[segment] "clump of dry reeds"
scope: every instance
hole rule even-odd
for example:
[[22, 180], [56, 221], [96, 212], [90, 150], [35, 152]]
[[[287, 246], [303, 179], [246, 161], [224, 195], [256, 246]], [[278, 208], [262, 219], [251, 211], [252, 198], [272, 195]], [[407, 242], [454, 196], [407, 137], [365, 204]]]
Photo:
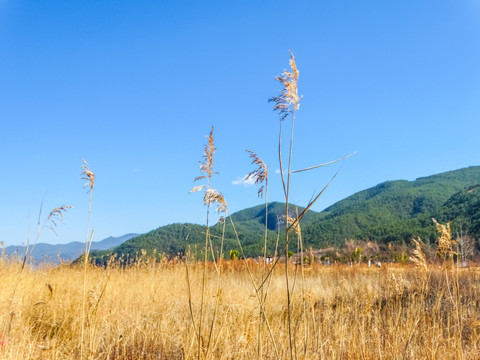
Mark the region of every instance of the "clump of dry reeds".
[[[11, 292], [8, 305], [2, 307], [6, 313], [10, 313], [10, 316], [0, 320], [1, 325], [0, 330], [3, 334], [0, 337], [0, 356], [1, 354], [2, 348], [5, 344], [5, 340], [2, 339], [3, 336], [9, 336], [12, 324], [14, 312], [13, 310], [18, 293], [18, 289], [25, 276], [25, 272], [27, 269], [27, 264], [32, 254], [39, 239], [40, 239], [43, 202], [41, 203], [37, 224], [36, 237], [32, 245], [30, 242], [30, 234], [28, 235], [28, 239], [23, 256], [23, 259], [13, 257], [8, 260], [6, 255], [3, 242], [1, 242], [2, 250], [0, 256], [0, 270], [3, 270], [1, 265], [6, 263], [10, 269], [15, 267], [17, 264], [16, 260], [21, 260], [19, 269], [18, 270], [15, 283]], [[64, 213], [73, 206], [66, 205], [65, 205], [52, 209], [44, 221], [44, 227], [48, 228], [57, 234], [56, 229], [58, 222], [65, 223], [64, 218]], [[32, 261], [32, 266], [36, 265]]]
[[[257, 356], [259, 359], [262, 355], [262, 326], [265, 322], [269, 328], [268, 320], [265, 319], [264, 309], [268, 291], [261, 286], [260, 290], [258, 289], [251, 269], [251, 265], [245, 255], [243, 247], [235, 228], [235, 225], [231, 217], [224, 197], [221, 192], [211, 187], [211, 181], [213, 174], [218, 173], [213, 170], [213, 156], [216, 150], [214, 146], [213, 127], [208, 138], [208, 143], [204, 148], [203, 161], [200, 162], [200, 169], [203, 175], [197, 177], [194, 181], [207, 179], [207, 184], [193, 187], [190, 193], [204, 190], [204, 197], [203, 201], [207, 208], [207, 226], [204, 250], [204, 261], [202, 281], [202, 290], [207, 286], [208, 253], [210, 253], [217, 272], [217, 298], [213, 311], [213, 316], [208, 334], [203, 334], [203, 317], [208, 315], [206, 310], [208, 306], [202, 291], [198, 319], [195, 319], [191, 295], [191, 282], [189, 274], [188, 265], [186, 265], [189, 300], [189, 305], [192, 323], [197, 330], [196, 340], [197, 342], [197, 358], [203, 357], [207, 358], [211, 350], [211, 345], [215, 338], [214, 331], [214, 324], [218, 313], [219, 305], [219, 300], [222, 289], [220, 282], [220, 278], [222, 266], [223, 245], [225, 230], [225, 217], [221, 223], [223, 230], [221, 238], [219, 266], [217, 266], [212, 243], [210, 236], [209, 221], [210, 209], [212, 205], [217, 204], [216, 211], [223, 214], [229, 219], [239, 247], [242, 260], [247, 271], [257, 299], [259, 304], [259, 318], [258, 333]], [[268, 169], [265, 163], [253, 151], [247, 151], [252, 159], [252, 163], [258, 166], [255, 170], [248, 174], [246, 178], [252, 178], [256, 184], [262, 185], [258, 193], [259, 197], [263, 196], [264, 191], [266, 204], [265, 215], [267, 218], [268, 210], [267, 200], [268, 184]], [[268, 226], [266, 222], [265, 232], [264, 261], [261, 280], [263, 286], [266, 270], [266, 255]], [[271, 337], [273, 334], [269, 331]]]
[[[208, 281], [207, 273], [209, 248], [213, 260], [215, 263], [215, 256], [210, 235], [210, 210], [212, 205], [217, 204], [216, 212], [221, 213], [227, 213], [228, 209], [223, 195], [218, 190], [211, 188], [213, 174], [219, 174], [213, 168], [214, 162], [213, 157], [217, 149], [214, 145], [213, 125], [208, 137], [207, 135], [208, 142], [204, 147], [204, 151], [202, 156], [203, 160], [200, 163], [200, 170], [202, 174], [194, 179], [194, 182], [206, 179], [208, 184], [196, 186], [189, 193], [204, 191], [203, 203], [207, 206], [205, 244], [203, 249], [204, 253], [204, 262], [202, 280], [202, 292], [198, 320], [195, 320], [191, 295], [191, 282], [188, 270], [188, 265], [186, 262], [187, 277], [189, 300], [189, 306], [192, 324], [196, 329], [197, 353], [197, 358], [208, 357], [211, 350], [215, 322], [218, 311], [218, 299], [221, 290], [220, 285], [220, 268], [216, 267], [217, 273], [217, 301], [214, 307], [211, 323], [208, 334], [203, 334], [203, 330], [207, 306], [205, 298], [205, 293]], [[221, 241], [220, 259], [223, 254], [223, 235]]]
[[462, 287], [457, 267], [454, 267], [454, 258], [457, 254], [453, 250], [453, 245], [457, 242], [451, 237], [450, 221], [445, 225], [440, 223], [432, 218], [432, 220], [435, 224], [439, 235], [437, 239], [437, 255], [442, 261], [442, 282], [439, 291], [438, 298], [449, 302], [455, 312], [455, 317], [453, 321], [455, 322], [455, 327], [452, 331], [453, 337], [457, 347], [456, 354], [459, 358], [464, 358], [464, 343], [462, 338], [465, 325], [461, 307], [462, 297], [462, 292], [465, 291]]

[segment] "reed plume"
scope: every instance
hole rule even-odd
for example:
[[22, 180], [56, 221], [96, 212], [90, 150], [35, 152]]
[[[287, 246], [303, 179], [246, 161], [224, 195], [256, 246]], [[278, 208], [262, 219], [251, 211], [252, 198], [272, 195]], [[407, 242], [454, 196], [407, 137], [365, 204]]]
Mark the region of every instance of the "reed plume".
[[275, 77], [276, 80], [282, 84], [282, 88], [278, 96], [270, 98], [269, 101], [275, 103], [274, 111], [278, 111], [281, 121], [285, 120], [289, 115], [294, 113], [298, 109], [301, 98], [298, 95], [298, 84], [299, 72], [296, 65], [293, 53], [290, 50], [291, 58], [289, 62], [290, 70], [286, 70], [280, 75]]
[[205, 191], [204, 198], [204, 204], [210, 206], [214, 204], [217, 204], [216, 212], [221, 213], [226, 213], [227, 211], [227, 206], [226, 202], [222, 193], [214, 189], [210, 188]]
[[58, 221], [59, 223], [65, 224], [64, 218], [64, 214], [70, 209], [74, 207], [68, 205], [64, 205], [51, 210], [46, 220], [47, 226], [50, 230], [51, 230], [57, 235], [56, 229]]
[[428, 267], [426, 257], [422, 249], [424, 245], [420, 238], [416, 238], [418, 239], [412, 239], [415, 245], [415, 249], [412, 252], [413, 256], [411, 258], [412, 262], [416, 265], [417, 268], [422, 270], [423, 271], [428, 272]]
[[196, 186], [190, 191], [188, 192], [191, 193], [198, 192], [202, 190], [206, 185], [199, 185], [201, 186]]
[[[254, 151], [246, 150], [252, 160], [252, 164], [257, 165], [257, 168], [251, 172], [246, 176], [246, 180], [252, 179], [256, 185], [261, 184], [268, 181], [268, 167], [264, 162]], [[263, 193], [266, 185], [262, 185], [259, 189], [257, 194], [259, 198], [263, 197]]]
[[84, 188], [89, 188], [90, 191], [92, 191], [95, 183], [95, 175], [90, 169], [88, 163], [84, 160], [83, 159], [83, 164], [82, 166], [83, 170], [81, 173], [81, 179], [88, 181], [84, 184]]
[[212, 125], [212, 127], [209, 136], [207, 136], [208, 142], [204, 147], [203, 161], [199, 161], [201, 173], [203, 173], [206, 175], [202, 175], [194, 179], [194, 182], [207, 178], [209, 182], [209, 186], [213, 174], [218, 174], [218, 172], [212, 170], [214, 164], [213, 160], [213, 156], [217, 149], [215, 148], [214, 143], [213, 131], [214, 129]]
[[443, 259], [447, 258], [454, 253], [453, 248], [454, 240], [452, 240], [450, 228], [450, 221], [445, 225], [438, 222], [436, 219], [432, 218], [432, 221], [435, 223], [437, 230], [440, 234], [440, 235], [437, 239], [438, 244], [437, 249], [437, 254]]

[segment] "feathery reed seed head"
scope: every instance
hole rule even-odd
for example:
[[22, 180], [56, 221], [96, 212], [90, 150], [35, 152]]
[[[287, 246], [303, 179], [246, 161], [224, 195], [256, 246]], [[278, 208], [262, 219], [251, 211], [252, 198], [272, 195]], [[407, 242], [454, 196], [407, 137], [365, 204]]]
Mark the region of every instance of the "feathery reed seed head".
[[215, 203], [217, 204], [217, 209], [215, 210], [219, 213], [227, 213], [227, 206], [224, 198], [222, 194], [216, 190], [211, 188], [211, 179], [213, 174], [217, 174], [219, 173], [213, 170], [213, 156], [216, 150], [214, 146], [213, 127], [212, 127], [209, 136], [207, 136], [208, 142], [204, 147], [203, 161], [200, 161], [200, 168], [201, 172], [205, 174], [194, 179], [194, 182], [204, 179], [208, 179], [208, 184], [205, 185], [195, 186], [193, 188], [189, 193], [198, 192], [205, 188], [204, 197], [204, 204], [209, 206]]
[[440, 257], [444, 258], [446, 256], [453, 254], [453, 244], [456, 242], [451, 238], [450, 223], [449, 221], [446, 225], [440, 224], [436, 219], [432, 218], [432, 220], [435, 224], [438, 232], [440, 233], [440, 237], [437, 239], [438, 245], [437, 249], [437, 253]]
[[191, 193], [198, 192], [202, 190], [206, 185], [201, 185], [199, 186], [195, 186], [188, 192]]
[[204, 179], [206, 178], [210, 180], [213, 174], [219, 174], [213, 170], [213, 156], [216, 150], [214, 146], [214, 141], [213, 132], [214, 128], [212, 127], [209, 136], [207, 137], [208, 141], [208, 144], [204, 146], [203, 161], [200, 161], [200, 169], [202, 173], [207, 175], [202, 175], [194, 179], [194, 182], [200, 180]]
[[215, 203], [217, 204], [217, 209], [215, 210], [219, 213], [226, 213], [227, 209], [227, 205], [225, 200], [221, 192], [217, 192], [219, 191], [210, 188], [205, 191], [204, 198], [204, 204], [207, 205], [211, 205]]
[[64, 217], [64, 213], [69, 209], [73, 208], [72, 206], [68, 205], [64, 205], [53, 209], [49, 214], [46, 220], [47, 223], [49, 223], [48, 228], [51, 229], [57, 236], [57, 233], [55, 229], [57, 225], [57, 222], [61, 222], [61, 223], [65, 224]]
[[87, 181], [84, 186], [85, 188], [89, 188], [91, 192], [92, 191], [95, 183], [95, 175], [90, 169], [88, 166], [88, 164], [84, 159], [83, 162], [84, 163], [82, 166], [83, 170], [81, 174], [82, 177], [80, 178]]
[[298, 95], [298, 81], [299, 73], [295, 62], [295, 58], [292, 52], [290, 51], [291, 56], [290, 63], [290, 71], [286, 70], [280, 75], [275, 78], [276, 80], [280, 82], [283, 88], [278, 96], [269, 99], [269, 102], [273, 102], [275, 104], [274, 111], [278, 111], [281, 121], [285, 120], [288, 115], [294, 113], [298, 109], [301, 98]]
[[[250, 154], [249, 156], [253, 159], [251, 163], [259, 166], [255, 170], [249, 173], [246, 178], [247, 180], [251, 178], [257, 185], [262, 183], [268, 180], [268, 167], [261, 158], [259, 158], [257, 154], [249, 150], [245, 151]], [[264, 186], [262, 185], [258, 191], [258, 197], [263, 197]]]
[[415, 243], [415, 248], [412, 253], [413, 255], [411, 258], [412, 262], [416, 265], [416, 267], [426, 272], [428, 272], [428, 268], [426, 259], [425, 255], [422, 250], [422, 248], [424, 245], [420, 238], [416, 238], [418, 239], [413, 239], [414, 245]]

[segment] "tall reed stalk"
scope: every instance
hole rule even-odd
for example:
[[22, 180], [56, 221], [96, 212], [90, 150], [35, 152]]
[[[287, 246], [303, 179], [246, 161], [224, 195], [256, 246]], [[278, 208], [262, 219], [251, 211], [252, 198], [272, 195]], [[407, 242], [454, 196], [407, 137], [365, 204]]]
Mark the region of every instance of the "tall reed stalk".
[[[348, 155], [340, 159], [325, 163], [294, 171], [292, 169], [294, 130], [296, 115], [302, 97], [298, 95], [298, 82], [299, 74], [293, 53], [290, 50], [290, 70], [286, 70], [280, 75], [275, 78], [280, 83], [282, 87], [278, 96], [269, 99], [274, 105], [274, 109], [279, 115], [280, 123], [279, 132], [278, 153], [281, 179], [285, 198], [285, 217], [289, 218], [290, 183], [292, 173], [293, 174], [315, 169], [327, 165], [337, 162], [346, 158], [354, 154]], [[293, 360], [294, 343], [293, 343], [291, 323], [291, 294], [289, 286], [289, 274], [288, 247], [290, 240], [290, 231], [294, 229], [304, 215], [314, 204], [336, 176], [338, 171], [330, 181], [309, 203], [305, 208], [290, 224], [286, 223], [285, 230], [285, 243], [281, 252], [285, 257], [285, 272], [287, 299], [287, 313], [289, 341], [290, 359]], [[291, 119], [289, 139], [289, 149], [287, 157], [288, 162], [285, 180], [282, 149], [282, 124], [287, 118]], [[263, 286], [266, 280], [273, 270], [279, 260], [279, 257], [274, 263], [266, 278], [262, 282], [261, 286]]]
[[[8, 309], [10, 310], [17, 291], [18, 287], [21, 282], [21, 278], [30, 257], [31, 257], [36, 245], [40, 238], [41, 229], [46, 227], [53, 231], [55, 235], [57, 235], [56, 228], [59, 222], [61, 223], [65, 223], [64, 218], [64, 214], [73, 207], [69, 205], [65, 205], [52, 209], [41, 227], [41, 223], [43, 204], [42, 200], [40, 207], [37, 221], [36, 236], [32, 245], [30, 242], [30, 224], [28, 227], [27, 243], [25, 248], [25, 252], [19, 271], [16, 282], [9, 301]], [[4, 334], [8, 333], [11, 323], [12, 317], [9, 317], [7, 322], [2, 327], [3, 331], [1, 332]], [[3, 248], [2, 250], [2, 256], [3, 254]]]
[[[207, 266], [209, 249], [210, 249], [217, 274], [217, 293], [220, 293], [220, 267], [215, 260], [215, 252], [211, 241], [210, 226], [211, 205], [217, 203], [217, 212], [223, 212], [229, 218], [244, 264], [255, 290], [255, 295], [259, 302], [259, 318], [257, 342], [257, 358], [261, 358], [263, 354], [262, 345], [262, 325], [266, 323], [278, 358], [278, 353], [269, 323], [265, 313], [265, 305], [269, 288], [264, 286], [269, 278], [271, 283], [273, 271], [282, 255], [277, 256], [278, 237], [275, 253], [275, 259], [268, 272], [266, 267], [268, 228], [267, 220], [268, 216], [268, 170], [266, 165], [255, 153], [248, 151], [253, 162], [259, 167], [249, 174], [247, 178], [254, 178], [256, 185], [265, 182], [257, 193], [261, 196], [265, 190], [265, 229], [263, 253], [264, 257], [261, 274], [260, 286], [257, 285], [248, 262], [242, 245], [222, 194], [211, 187], [212, 176], [217, 173], [213, 170], [213, 156], [216, 150], [214, 146], [213, 126], [207, 143], [204, 147], [203, 159], [200, 164], [201, 175], [193, 181], [206, 180], [206, 184], [194, 187], [190, 192], [204, 191], [204, 203], [207, 207], [206, 216], [206, 227], [201, 288], [201, 298], [197, 328], [191, 301], [191, 289], [187, 263], [187, 276], [190, 310], [193, 325], [196, 330], [197, 346], [197, 359], [208, 356], [212, 339], [218, 306], [218, 298], [216, 302], [207, 342], [204, 349], [203, 331], [206, 308]], [[289, 272], [288, 249], [292, 230], [299, 229], [299, 222], [304, 215], [318, 199], [335, 177], [336, 173], [330, 181], [314, 198], [301, 213], [289, 221], [290, 180], [292, 174], [310, 170], [339, 161], [347, 157], [296, 171], [292, 170], [294, 130], [296, 115], [301, 98], [298, 94], [298, 72], [293, 54], [291, 51], [290, 71], [285, 70], [282, 75], [276, 77], [283, 87], [279, 95], [269, 100], [274, 103], [274, 110], [279, 113], [280, 123], [278, 152], [282, 184], [285, 198], [285, 215], [287, 219], [285, 229], [285, 240], [283, 248], [279, 253], [285, 255], [285, 273], [287, 300], [287, 315], [289, 347], [289, 358], [293, 360], [295, 344], [292, 329], [291, 291], [289, 281]], [[290, 117], [291, 121], [286, 177], [283, 170], [284, 164], [282, 152], [282, 122]], [[223, 253], [223, 241], [225, 232], [223, 232], [220, 259]], [[303, 242], [299, 247], [303, 259]], [[304, 305], [304, 316], [307, 309]], [[304, 278], [302, 267], [302, 279]], [[307, 331], [304, 336], [308, 336]]]
[[95, 175], [90, 169], [87, 162], [83, 160], [82, 170], [81, 175], [81, 179], [88, 181], [83, 186], [88, 189], [89, 195], [89, 206], [86, 231], [85, 247], [84, 260], [83, 283], [83, 293], [81, 327], [81, 359], [83, 360], [86, 355], [85, 352], [85, 346], [84, 342], [85, 336], [85, 328], [86, 306], [86, 299], [87, 273], [87, 269], [90, 250], [92, 240], [93, 236], [93, 229], [90, 233], [90, 219], [91, 215], [92, 203], [93, 190], [95, 182]]
[[[293, 53], [291, 53], [290, 65], [291, 71], [285, 70], [282, 75], [276, 77], [276, 80], [280, 82], [283, 88], [278, 96], [270, 99], [275, 105], [273, 110], [278, 111], [280, 118], [279, 147], [278, 147], [281, 178], [286, 202], [285, 209], [286, 218], [289, 215], [290, 182], [293, 145], [293, 138], [296, 111], [298, 108], [301, 97], [298, 96], [298, 81], [299, 73], [297, 69]], [[290, 359], [293, 359], [293, 349], [291, 323], [291, 303], [289, 286], [288, 265], [289, 224], [285, 228], [285, 271], [287, 298], [288, 327], [290, 350]], [[288, 157], [287, 179], [285, 179], [283, 172], [282, 139], [282, 122], [290, 116], [291, 120], [290, 143]]]
[[[252, 164], [257, 165], [257, 169], [251, 172], [247, 175], [246, 180], [252, 179], [256, 185], [263, 184], [259, 189], [257, 195], [262, 198], [265, 193], [265, 224], [264, 235], [263, 258], [261, 281], [263, 283], [266, 271], [268, 228], [268, 167], [258, 155], [252, 151], [246, 150], [252, 160]], [[262, 358], [262, 328], [265, 317], [265, 305], [267, 293], [266, 289], [262, 285], [260, 288], [259, 313], [258, 335], [257, 346], [257, 357], [258, 359]]]

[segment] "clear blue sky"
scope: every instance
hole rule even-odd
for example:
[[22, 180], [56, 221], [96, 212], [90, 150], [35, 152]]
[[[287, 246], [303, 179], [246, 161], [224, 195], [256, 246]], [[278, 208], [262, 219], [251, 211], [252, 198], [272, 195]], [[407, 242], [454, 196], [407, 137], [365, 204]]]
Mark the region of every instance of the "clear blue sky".
[[[294, 52], [300, 72], [299, 93], [304, 95], [296, 123], [293, 165], [294, 170], [334, 159], [358, 149], [358, 153], [344, 163], [341, 172], [314, 209], [318, 211], [347, 196], [387, 180], [416, 178], [480, 163], [480, 2], [475, 0], [389, 1], [138, 1], [46, 1], [0, 0], [0, 110], [2, 167], [0, 221], [2, 230], [0, 239], [8, 245], [26, 242], [30, 223], [31, 239], [42, 198], [45, 212], [64, 204], [75, 206], [66, 214], [66, 224], [58, 227], [58, 237], [45, 228], [40, 235], [40, 242], [84, 241], [89, 198], [79, 177], [83, 158], [89, 162], [97, 177], [93, 198], [92, 225], [95, 229], [94, 240], [134, 232], [141, 233], [174, 222], [205, 223], [205, 211], [200, 194], [187, 194], [199, 172], [198, 165], [210, 126], [214, 125], [217, 150], [215, 165], [219, 173], [212, 185], [223, 192], [232, 212], [261, 203], [256, 197], [257, 187], [233, 184], [253, 169], [244, 148], [254, 150], [269, 164], [271, 175], [270, 200], [282, 201], [277, 158], [278, 118], [267, 101], [280, 90], [273, 78], [288, 66], [289, 48]], [[316, 191], [320, 191], [339, 166], [333, 166], [294, 176], [291, 201], [304, 206]]]

